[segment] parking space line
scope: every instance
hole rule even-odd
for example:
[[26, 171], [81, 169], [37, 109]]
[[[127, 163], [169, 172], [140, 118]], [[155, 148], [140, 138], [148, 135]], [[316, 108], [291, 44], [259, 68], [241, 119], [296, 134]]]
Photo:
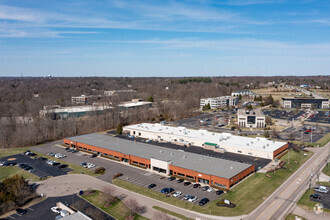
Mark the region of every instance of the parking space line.
[[15, 219], [15, 218], [11, 216], [7, 216], [10, 218]]

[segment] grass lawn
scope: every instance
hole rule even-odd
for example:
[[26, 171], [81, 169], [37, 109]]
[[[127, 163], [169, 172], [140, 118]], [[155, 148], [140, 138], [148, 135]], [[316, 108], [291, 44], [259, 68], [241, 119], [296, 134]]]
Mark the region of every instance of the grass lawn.
[[[90, 202], [104, 211], [108, 213], [115, 218], [119, 220], [125, 220], [125, 219], [129, 214], [129, 210], [127, 206], [120, 200], [118, 199], [114, 202], [108, 207], [104, 207], [104, 204], [101, 198], [102, 196], [102, 192], [100, 191], [95, 191], [95, 193], [91, 195], [83, 195], [81, 196]], [[145, 220], [148, 219], [144, 217], [139, 215], [136, 215], [134, 219], [135, 220]]]
[[24, 170], [17, 167], [18, 166], [13, 166], [11, 167], [0, 167], [0, 182], [9, 177], [11, 177], [15, 175], [21, 175], [26, 179], [31, 179], [31, 181], [35, 182], [40, 181], [39, 177], [35, 176], [35, 175], [28, 172]]
[[330, 163], [327, 163], [327, 164], [322, 171], [322, 172], [328, 176], [330, 176]]
[[174, 212], [158, 206], [154, 206], [151, 208], [153, 208], [160, 211], [170, 215], [176, 217], [180, 219], [187, 220], [185, 219], [192, 220], [194, 219], [192, 218], [188, 218], [185, 216], [181, 214]]
[[[299, 206], [304, 209], [309, 211], [313, 211], [313, 207], [315, 206], [317, 202], [310, 201], [309, 195], [310, 196], [312, 194], [317, 193], [313, 191], [315, 190], [313, 189], [309, 190], [308, 188], [306, 191], [301, 197], [298, 201], [297, 203], [298, 205]], [[330, 210], [328, 209], [324, 209], [325, 212], [329, 212], [330, 214]], [[321, 196], [323, 195], [321, 194], [320, 194]]]
[[[207, 214], [226, 216], [233, 216], [247, 214], [256, 208], [292, 174], [298, 169], [300, 165], [306, 161], [314, 153], [308, 152], [306, 157], [301, 157], [301, 152], [297, 152], [290, 150], [290, 164], [286, 164], [283, 169], [278, 170], [274, 173], [268, 173], [272, 178], [266, 177], [266, 174], [256, 173], [251, 176], [239, 184], [227, 193], [220, 197], [227, 199], [236, 204], [236, 208], [217, 207], [216, 203], [221, 199], [219, 198], [203, 207], [196, 205], [171, 197], [167, 197], [159, 192], [147, 189], [116, 178], [113, 183], [121, 187], [142, 194], [152, 198], [166, 202], [179, 207]], [[282, 160], [288, 161], [288, 153], [282, 157]], [[297, 160], [298, 164], [292, 162]]]
[[30, 147], [25, 147], [21, 148], [1, 148], [0, 151], [0, 158], [16, 154], [19, 154], [24, 152], [30, 149], [28, 148]]
[[306, 220], [306, 219], [300, 216], [292, 214], [293, 213], [291, 213], [287, 215], [285, 219], [286, 220], [295, 220], [295, 216], [297, 216], [301, 218], [302, 220]]

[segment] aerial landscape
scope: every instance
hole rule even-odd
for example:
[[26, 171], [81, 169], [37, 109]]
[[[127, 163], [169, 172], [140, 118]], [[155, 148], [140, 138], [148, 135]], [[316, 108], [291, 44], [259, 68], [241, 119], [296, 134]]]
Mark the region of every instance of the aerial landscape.
[[330, 2], [319, 0], [225, 0], [221, 1], [203, 0], [162, 1], [108, 0], [80, 1], [2, 0], [0, 7], [0, 219], [113, 220], [176, 219], [219, 220], [301, 220], [330, 219], [330, 28]]

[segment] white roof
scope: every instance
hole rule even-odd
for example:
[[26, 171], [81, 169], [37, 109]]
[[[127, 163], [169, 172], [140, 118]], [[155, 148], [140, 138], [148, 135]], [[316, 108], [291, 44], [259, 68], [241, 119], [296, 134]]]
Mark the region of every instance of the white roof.
[[41, 110], [42, 112], [47, 113], [68, 113], [83, 112], [96, 111], [100, 111], [113, 108], [110, 106], [95, 106], [89, 105], [91, 106], [78, 106], [66, 107], [53, 109], [45, 110]]
[[147, 102], [142, 101], [138, 102], [128, 102], [122, 103], [117, 106], [121, 107], [132, 107], [146, 105], [153, 103], [151, 102]]
[[179, 138], [184, 138], [199, 139], [204, 142], [209, 142], [217, 144], [221, 147], [221, 145], [234, 146], [244, 148], [264, 151], [268, 152], [272, 152], [276, 150], [286, 144], [285, 142], [273, 141], [262, 137], [258, 137], [254, 138], [233, 135], [229, 133], [224, 133], [210, 132], [206, 130], [198, 130], [188, 129], [184, 127], [177, 127], [167, 126], [159, 124], [141, 123], [143, 124], [139, 124], [126, 126], [125, 125], [124, 130], [131, 129], [144, 131], [148, 131], [154, 133], [161, 133], [175, 135]]

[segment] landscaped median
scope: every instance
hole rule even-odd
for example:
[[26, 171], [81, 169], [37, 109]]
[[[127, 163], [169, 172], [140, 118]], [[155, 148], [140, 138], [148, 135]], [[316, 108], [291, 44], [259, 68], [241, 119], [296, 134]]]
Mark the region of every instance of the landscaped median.
[[160, 211], [170, 215], [176, 217], [180, 219], [187, 220], [193, 220], [193, 218], [188, 218], [185, 216], [181, 214], [174, 212], [158, 206], [154, 206], [151, 208], [153, 208]]
[[287, 215], [285, 219], [286, 220], [296, 220], [296, 216], [300, 218], [302, 220], [306, 220], [306, 219], [300, 216], [292, 214], [293, 213], [291, 213]]
[[222, 195], [221, 198], [227, 199], [236, 204], [235, 208], [218, 207], [216, 204], [220, 199], [220, 198], [202, 207], [184, 201], [173, 197], [167, 197], [162, 193], [132, 184], [123, 180], [117, 179], [113, 180], [113, 183], [118, 186], [132, 191], [173, 205], [179, 207], [198, 212], [206, 214], [224, 216], [235, 216], [247, 214], [256, 208], [273, 192], [309, 158], [314, 153], [310, 152], [303, 152], [308, 155], [303, 157], [301, 152], [296, 152], [290, 149], [290, 154], [285, 155], [280, 159], [288, 162], [288, 156], [290, 156], [290, 164], [285, 164], [283, 169], [277, 170], [273, 173], [264, 174], [260, 173], [256, 173], [237, 185], [227, 193]]

